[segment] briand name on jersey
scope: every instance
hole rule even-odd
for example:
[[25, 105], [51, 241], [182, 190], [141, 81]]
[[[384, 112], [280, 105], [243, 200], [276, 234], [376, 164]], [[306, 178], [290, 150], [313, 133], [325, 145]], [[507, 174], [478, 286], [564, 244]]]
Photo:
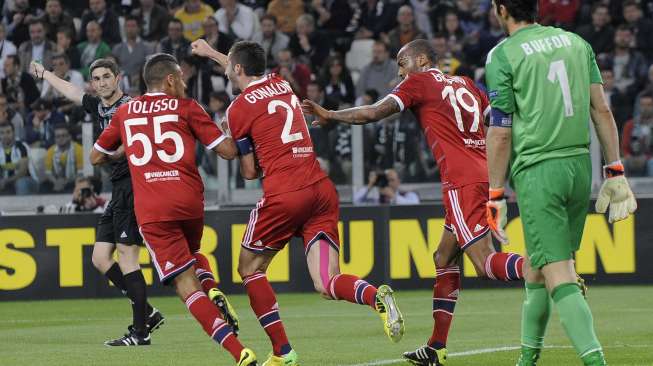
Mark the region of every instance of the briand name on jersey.
[[282, 81], [280, 82], [272, 83], [268, 85], [261, 86], [251, 91], [244, 95], [245, 100], [251, 104], [255, 104], [257, 100], [261, 100], [279, 95], [287, 94], [293, 92], [290, 84], [286, 81]]

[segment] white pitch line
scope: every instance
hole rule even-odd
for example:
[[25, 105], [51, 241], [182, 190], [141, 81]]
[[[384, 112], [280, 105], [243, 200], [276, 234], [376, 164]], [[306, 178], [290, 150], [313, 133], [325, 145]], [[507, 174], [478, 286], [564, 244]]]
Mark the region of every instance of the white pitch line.
[[[472, 350], [461, 352], [457, 352], [449, 354], [448, 357], [461, 357], [489, 353], [509, 351], [519, 350], [522, 347], [516, 346], [505, 346], [503, 347], [489, 348]], [[367, 363], [362, 363], [350, 365], [345, 366], [378, 366], [389, 365], [401, 362], [408, 362], [404, 359], [394, 359], [390, 360], [380, 360]], [[653, 346], [649, 345], [625, 345], [604, 346], [603, 348], [619, 348], [623, 347], [642, 348], [648, 348]], [[545, 349], [560, 349], [573, 348], [570, 346], [560, 346], [552, 345], [550, 346], [544, 346]]]

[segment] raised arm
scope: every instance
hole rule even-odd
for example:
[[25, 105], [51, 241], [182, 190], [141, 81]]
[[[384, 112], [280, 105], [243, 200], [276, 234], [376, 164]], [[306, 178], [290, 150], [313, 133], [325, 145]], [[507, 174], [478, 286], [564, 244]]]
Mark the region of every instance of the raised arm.
[[202, 57], [206, 57], [212, 59], [226, 69], [226, 67], [228, 60], [227, 56], [214, 49], [203, 39], [199, 39], [191, 43], [191, 48], [192, 54]]
[[56, 76], [55, 74], [45, 69], [43, 65], [33, 60], [30, 65], [30, 71], [34, 77], [47, 80], [50, 85], [59, 92], [63, 94], [67, 99], [78, 105], [82, 105], [82, 98], [84, 94], [84, 91], [73, 84]]
[[303, 112], [317, 117], [312, 125], [326, 125], [329, 120], [334, 120], [342, 123], [359, 125], [378, 121], [401, 111], [400, 106], [394, 98], [388, 96], [372, 105], [368, 105], [351, 108], [335, 111], [327, 110], [311, 100], [303, 100], [302, 107]]

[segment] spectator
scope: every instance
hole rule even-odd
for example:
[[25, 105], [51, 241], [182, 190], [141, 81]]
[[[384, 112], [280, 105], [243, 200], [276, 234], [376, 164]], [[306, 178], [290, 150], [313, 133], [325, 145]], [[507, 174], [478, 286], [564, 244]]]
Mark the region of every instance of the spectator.
[[[411, 6], [413, 10], [415, 15], [417, 28], [421, 29], [427, 36], [430, 39], [434, 33], [435, 30], [433, 29], [432, 22], [430, 15], [433, 12], [435, 4], [430, 0], [411, 0], [406, 4]], [[396, 23], [396, 18], [395, 20], [394, 14], [396, 14], [396, 10], [393, 10], [393, 23]], [[489, 12], [494, 16], [493, 12]]]
[[387, 95], [397, 83], [398, 79], [397, 75], [398, 67], [395, 61], [389, 58], [389, 52], [388, 47], [383, 41], [375, 41], [372, 52], [372, 59], [371, 63], [364, 67], [361, 72], [356, 87], [356, 95], [362, 96], [365, 91], [369, 89], [374, 89], [380, 95]]
[[209, 102], [209, 113], [213, 121], [219, 124], [226, 115], [226, 110], [230, 103], [229, 96], [224, 92], [216, 92], [214, 91], [210, 93]]
[[29, 72], [29, 65], [32, 60], [39, 62], [49, 69], [51, 68], [51, 59], [53, 54], [56, 53], [56, 45], [46, 38], [45, 27], [42, 21], [37, 19], [31, 22], [29, 26], [30, 40], [25, 42], [19, 46], [18, 53], [21, 65], [21, 70], [24, 72]]
[[166, 33], [170, 16], [166, 8], [160, 5], [155, 3], [155, 0], [140, 0], [141, 8], [137, 8], [132, 11], [132, 15], [138, 19], [141, 26], [141, 37], [148, 42], [158, 42]]
[[141, 69], [145, 63], [146, 57], [152, 54], [153, 50], [150, 45], [144, 42], [139, 38], [140, 32], [140, 26], [137, 18], [129, 16], [125, 20], [124, 25], [125, 41], [113, 47], [112, 55], [117, 59], [123, 73], [128, 76], [131, 84], [137, 84], [140, 78]]
[[[331, 124], [325, 127], [313, 126], [312, 123], [315, 119], [315, 117], [311, 115], [304, 115], [309, 128], [309, 133], [313, 142], [316, 155], [325, 161], [329, 161], [332, 157], [331, 150], [331, 145], [329, 139], [330, 130], [331, 132], [335, 124]], [[312, 81], [307, 86], [307, 98], [325, 108], [332, 110], [337, 110], [339, 105], [337, 101], [329, 99], [325, 96], [324, 89], [319, 83]]]
[[315, 19], [309, 14], [304, 14], [297, 19], [296, 29], [296, 33], [291, 36], [289, 43], [289, 47], [295, 57], [297, 57], [301, 62], [311, 66], [316, 73], [324, 61], [328, 57], [331, 47], [331, 42], [328, 36], [315, 28]]
[[89, 0], [89, 9], [84, 14], [81, 19], [81, 29], [86, 31], [86, 34], [83, 30], [79, 41], [88, 41], [88, 24], [95, 21], [101, 28], [101, 33], [104, 39], [110, 46], [121, 42], [120, 29], [118, 17], [111, 9], [107, 9], [105, 0]]
[[279, 52], [277, 57], [278, 65], [272, 72], [278, 74], [287, 81], [289, 82], [296, 95], [301, 99], [305, 98], [307, 86], [311, 79], [311, 71], [306, 65], [296, 61], [291, 52], [287, 49]]
[[218, 51], [226, 55], [229, 51], [235, 40], [230, 36], [226, 34], [219, 31], [219, 26], [217, 20], [211, 15], [207, 16], [202, 24], [204, 31], [204, 35], [203, 37], [207, 42], [212, 47]]
[[623, 3], [623, 15], [624, 19], [633, 31], [635, 38], [635, 49], [642, 53], [647, 59], [649, 63], [653, 61], [653, 21], [643, 17], [643, 13], [641, 8], [637, 1], [629, 0]]
[[431, 41], [431, 43], [436, 53], [437, 57], [437, 67], [444, 73], [448, 75], [456, 75], [456, 73], [461, 64], [460, 60], [453, 56], [448, 47], [448, 43], [447, 36], [442, 33], [437, 33]]
[[[68, 58], [65, 54], [56, 54], [52, 57], [53, 71], [57, 77], [69, 82], [82, 91], [85, 87], [84, 79], [80, 72], [70, 69], [70, 62]], [[46, 79], [43, 82], [40, 98], [55, 106], [56, 106], [59, 111], [66, 113], [75, 107], [75, 104], [68, 99], [54, 88], [50, 84]]]
[[632, 104], [628, 96], [615, 87], [614, 82], [614, 74], [612, 68], [603, 68], [601, 71], [601, 75], [603, 82], [603, 86], [606, 98], [614, 116], [619, 133], [620, 136], [622, 136], [623, 127], [627, 120], [631, 118], [632, 114]]
[[11, 123], [14, 127], [14, 132], [17, 140], [24, 140], [25, 134], [24, 128], [25, 128], [24, 120], [21, 114], [11, 108], [9, 105], [6, 95], [0, 93], [0, 114], [2, 115], [2, 119], [0, 119], [0, 123]]
[[66, 29], [70, 31], [72, 35], [72, 38], [75, 38], [75, 28], [72, 16], [63, 11], [61, 0], [47, 0], [45, 10], [45, 14], [40, 18], [44, 24], [46, 31], [46, 35], [49, 40], [56, 43], [57, 32], [62, 29]]
[[[111, 52], [110, 46], [102, 39], [103, 31], [98, 22], [93, 20], [86, 24], [86, 41], [79, 43], [77, 47], [80, 53], [81, 72], [85, 78], [89, 78], [89, 67], [93, 61], [106, 56]], [[104, 1], [102, 0], [90, 0], [93, 1]]]
[[325, 61], [320, 78], [320, 83], [323, 87], [327, 97], [341, 103], [353, 104], [355, 99], [355, 90], [351, 76], [342, 59], [338, 56], [331, 56]]
[[72, 140], [68, 127], [64, 124], [59, 124], [54, 127], [55, 144], [51, 146], [47, 151], [45, 163], [45, 177], [46, 181], [42, 184], [42, 189], [46, 192], [53, 192], [57, 193], [64, 192], [72, 192], [77, 178], [82, 174], [83, 162], [83, 154], [81, 145]]
[[613, 51], [614, 47], [614, 29], [610, 23], [610, 19], [609, 8], [605, 5], [597, 2], [592, 9], [592, 23], [579, 26], [576, 32], [590, 44], [596, 54], [609, 53]]
[[190, 42], [194, 41], [204, 36], [204, 30], [201, 23], [209, 16], [211, 16], [214, 12], [213, 8], [200, 0], [185, 0], [183, 7], [174, 14], [175, 18], [180, 20], [183, 25], [183, 37]]
[[210, 76], [199, 67], [200, 60], [197, 59], [196, 56], [186, 56], [180, 63], [182, 73], [186, 87], [186, 93], [188, 98], [194, 99], [201, 103], [204, 106], [208, 106], [210, 94], [212, 90]]
[[392, 30], [396, 25], [396, 7], [391, 1], [385, 0], [365, 0], [360, 2], [360, 18], [358, 22], [359, 26], [356, 35], [356, 39], [367, 39], [372, 38], [377, 39], [381, 34], [385, 34]]
[[465, 41], [465, 33], [460, 26], [459, 17], [455, 11], [450, 11], [445, 14], [443, 28], [442, 32], [447, 38], [449, 50], [452, 54], [456, 55], [460, 55], [462, 51], [463, 45]]
[[10, 41], [6, 37], [6, 29], [4, 24], [0, 23], [0, 78], [3, 78], [5, 76], [4, 71], [4, 64], [5, 60], [8, 55], [14, 55], [17, 53], [17, 49], [15, 45]]
[[11, 2], [8, 2], [9, 10], [5, 15], [2, 23], [6, 26], [7, 38], [18, 46], [29, 39], [29, 23], [38, 18], [44, 13], [39, 7], [29, 7], [29, 0], [13, 0], [13, 7], [11, 6]]
[[263, 48], [266, 54], [267, 64], [268, 68], [275, 68], [277, 63], [275, 56], [280, 51], [288, 47], [290, 38], [284, 33], [277, 29], [277, 21], [274, 15], [267, 14], [261, 17], [260, 23], [261, 21], [260, 31], [253, 36], [252, 41], [260, 44]]
[[94, 184], [95, 178], [91, 177], [80, 177], [76, 179], [73, 191], [72, 201], [62, 208], [62, 213], [85, 212], [90, 212], [101, 213], [105, 211], [107, 201], [99, 195], [100, 192], [101, 182], [98, 184]]
[[[28, 168], [29, 164], [29, 148], [24, 142], [17, 140], [15, 135], [14, 126], [10, 123], [0, 123], [0, 141], [4, 153], [0, 155], [0, 194], [8, 194], [25, 195], [35, 193], [38, 189], [36, 182], [31, 176]], [[0, 120], [5, 119], [6, 115], [6, 111], [0, 111]]]
[[[305, 8], [303, 0], [273, 0], [269, 2], [267, 9], [267, 14], [273, 16], [277, 24], [280, 31], [289, 34], [295, 31], [296, 22], [299, 17], [300, 16], [305, 13]], [[261, 18], [261, 20], [261, 26], [263, 23]]]
[[167, 36], [162, 39], [158, 45], [156, 52], [161, 52], [171, 54], [177, 58], [177, 60], [181, 60], [190, 54], [190, 42], [183, 37], [183, 23], [178, 19], [174, 18], [169, 22]]
[[483, 15], [487, 12], [482, 11], [477, 1], [473, 0], [458, 0], [456, 6], [456, 14], [460, 23], [460, 27], [466, 35], [481, 31]]
[[624, 164], [628, 174], [632, 176], [653, 176], [653, 138], [652, 134], [653, 122], [653, 94], [646, 93], [639, 96], [639, 114], [625, 124], [623, 133], [622, 146], [622, 151], [624, 158]]
[[340, 37], [345, 33], [349, 31], [349, 29], [353, 14], [353, 10], [348, 0], [312, 0], [311, 6], [316, 16], [318, 26], [334, 37]]
[[481, 57], [481, 65], [485, 64], [486, 57], [490, 50], [493, 48], [504, 38], [505, 34], [502, 29], [497, 19], [497, 18], [493, 12], [489, 12], [487, 15], [487, 27], [480, 34], [479, 40]]
[[220, 0], [221, 8], [215, 12], [215, 17], [219, 24], [220, 31], [229, 35], [238, 40], [250, 40], [255, 33], [259, 31], [259, 24], [258, 17], [254, 11], [249, 7], [240, 3], [236, 0]]
[[566, 0], [562, 1], [558, 0], [539, 0], [539, 17], [540, 19], [539, 23], [543, 25], [550, 25], [560, 27], [566, 29], [571, 29], [581, 4], [581, 0]]
[[397, 13], [397, 19], [398, 25], [387, 36], [385, 42], [389, 44], [390, 52], [392, 58], [395, 58], [398, 52], [404, 45], [413, 40], [418, 39], [426, 39], [426, 35], [420, 30], [417, 27], [414, 19], [413, 10], [410, 6], [405, 5], [400, 7]]
[[57, 40], [56, 44], [58, 53], [62, 53], [66, 55], [70, 61], [71, 68], [77, 70], [81, 68], [81, 56], [78, 48], [72, 44], [73, 39], [71, 31], [66, 29], [62, 29], [57, 32]]
[[35, 101], [39, 95], [39, 91], [33, 78], [27, 73], [21, 71], [18, 55], [10, 55], [5, 58], [4, 66], [5, 76], [0, 82], [1, 93], [6, 95], [10, 107], [20, 113], [24, 113], [29, 105]]
[[368, 186], [359, 188], [354, 194], [353, 203], [357, 205], [372, 204], [396, 204], [401, 205], [420, 204], [419, 196], [414, 192], [400, 189], [401, 182], [398, 173], [391, 168], [381, 172], [371, 171], [368, 177]]
[[33, 111], [27, 116], [27, 123], [25, 127], [25, 142], [32, 147], [39, 147], [48, 148], [54, 144], [56, 140], [55, 126], [65, 124], [65, 119], [63, 115], [58, 112], [53, 111], [52, 104], [45, 100], [39, 99], [32, 106]]
[[647, 66], [644, 56], [640, 53], [631, 47], [633, 40], [633, 35], [631, 29], [627, 26], [623, 25], [618, 27], [615, 33], [615, 49], [610, 58], [613, 64], [613, 69], [615, 81], [615, 86], [622, 92], [633, 98], [639, 88], [646, 78]]

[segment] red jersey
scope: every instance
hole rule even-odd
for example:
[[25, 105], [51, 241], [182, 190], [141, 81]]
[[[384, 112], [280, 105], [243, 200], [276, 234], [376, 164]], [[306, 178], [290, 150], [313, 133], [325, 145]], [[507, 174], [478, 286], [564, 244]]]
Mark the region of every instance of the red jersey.
[[276, 75], [270, 74], [249, 84], [227, 109], [226, 116], [231, 133], [234, 139], [238, 140], [249, 136], [252, 140], [258, 163], [263, 172], [262, 182], [264, 195], [269, 196], [299, 190], [315, 183], [326, 177], [319, 165], [302, 111], [299, 98], [294, 94], [289, 83]]
[[436, 68], [423, 72], [411, 74], [388, 95], [396, 100], [402, 111], [406, 108], [410, 108], [418, 119], [440, 170], [443, 191], [474, 183], [488, 182], [485, 139], [483, 122], [490, 110], [489, 99], [483, 94], [468, 77], [447, 76]]
[[178, 99], [162, 93], [148, 93], [121, 106], [113, 116], [110, 124], [102, 133], [95, 144], [97, 150], [110, 154], [120, 146], [124, 145], [134, 191], [134, 204], [137, 220], [140, 225], [152, 222], [174, 221], [200, 218], [204, 216], [203, 183], [196, 167], [195, 142], [198, 138], [208, 149], [212, 149], [223, 141], [226, 137], [199, 104], [191, 99]]

